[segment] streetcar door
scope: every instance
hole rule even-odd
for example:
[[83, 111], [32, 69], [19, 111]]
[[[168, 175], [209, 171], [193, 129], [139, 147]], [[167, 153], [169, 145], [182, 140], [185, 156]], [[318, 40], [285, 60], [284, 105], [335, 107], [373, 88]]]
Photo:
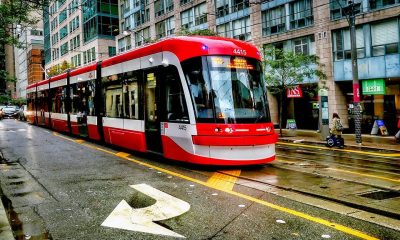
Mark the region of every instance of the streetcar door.
[[153, 152], [162, 153], [161, 133], [160, 128], [160, 88], [159, 84], [160, 84], [157, 73], [157, 68], [152, 68], [152, 69], [144, 71], [145, 99], [145, 133], [147, 149], [148, 151]]

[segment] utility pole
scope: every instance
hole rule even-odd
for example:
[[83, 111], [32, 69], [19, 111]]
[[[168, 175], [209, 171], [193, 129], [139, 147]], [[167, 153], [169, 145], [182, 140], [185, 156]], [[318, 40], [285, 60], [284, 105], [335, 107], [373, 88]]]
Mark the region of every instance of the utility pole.
[[356, 38], [355, 14], [354, 1], [348, 1], [348, 6], [343, 8], [346, 12], [347, 20], [349, 24], [350, 31], [351, 51], [352, 68], [353, 86], [353, 99], [354, 113], [355, 131], [356, 143], [361, 145], [362, 141], [361, 132], [361, 116], [360, 93], [359, 85], [358, 70], [357, 53]]

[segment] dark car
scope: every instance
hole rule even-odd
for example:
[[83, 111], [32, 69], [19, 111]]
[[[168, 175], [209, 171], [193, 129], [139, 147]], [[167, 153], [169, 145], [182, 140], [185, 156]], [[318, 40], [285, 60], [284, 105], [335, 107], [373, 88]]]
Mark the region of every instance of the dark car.
[[10, 118], [15, 117], [18, 112], [19, 108], [16, 106], [6, 106], [2, 109], [4, 117], [6, 117]]

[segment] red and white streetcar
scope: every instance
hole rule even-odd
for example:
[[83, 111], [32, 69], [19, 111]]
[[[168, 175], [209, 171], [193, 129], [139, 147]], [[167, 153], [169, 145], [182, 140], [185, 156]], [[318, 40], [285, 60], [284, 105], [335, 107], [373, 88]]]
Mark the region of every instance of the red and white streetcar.
[[60, 131], [100, 141], [135, 151], [158, 153], [169, 159], [207, 165], [246, 165], [263, 164], [274, 160], [277, 138], [270, 117], [259, 52], [253, 45], [237, 40], [214, 37], [174, 37], [118, 55], [94, 64], [74, 69], [27, 87], [29, 114], [28, 121]]

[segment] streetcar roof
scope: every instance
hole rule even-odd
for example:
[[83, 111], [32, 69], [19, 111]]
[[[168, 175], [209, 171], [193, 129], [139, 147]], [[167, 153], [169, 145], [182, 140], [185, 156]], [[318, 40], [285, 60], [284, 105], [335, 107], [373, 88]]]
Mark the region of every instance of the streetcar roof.
[[[178, 37], [173, 37], [151, 44], [136, 48], [131, 50], [104, 60], [101, 62], [101, 66], [104, 67], [110, 66], [134, 59], [160, 52], [165, 51], [174, 53], [178, 58], [181, 61], [194, 57], [210, 55], [217, 55], [244, 56], [261, 60], [261, 56], [257, 48], [253, 45], [249, 43], [235, 39], [211, 36], [180, 36]], [[97, 62], [88, 65], [70, 70], [70, 76], [75, 76], [87, 72], [92, 71], [96, 69]], [[50, 77], [50, 78], [28, 86], [27, 89], [32, 88], [37, 86], [67, 78], [67, 72]]]

